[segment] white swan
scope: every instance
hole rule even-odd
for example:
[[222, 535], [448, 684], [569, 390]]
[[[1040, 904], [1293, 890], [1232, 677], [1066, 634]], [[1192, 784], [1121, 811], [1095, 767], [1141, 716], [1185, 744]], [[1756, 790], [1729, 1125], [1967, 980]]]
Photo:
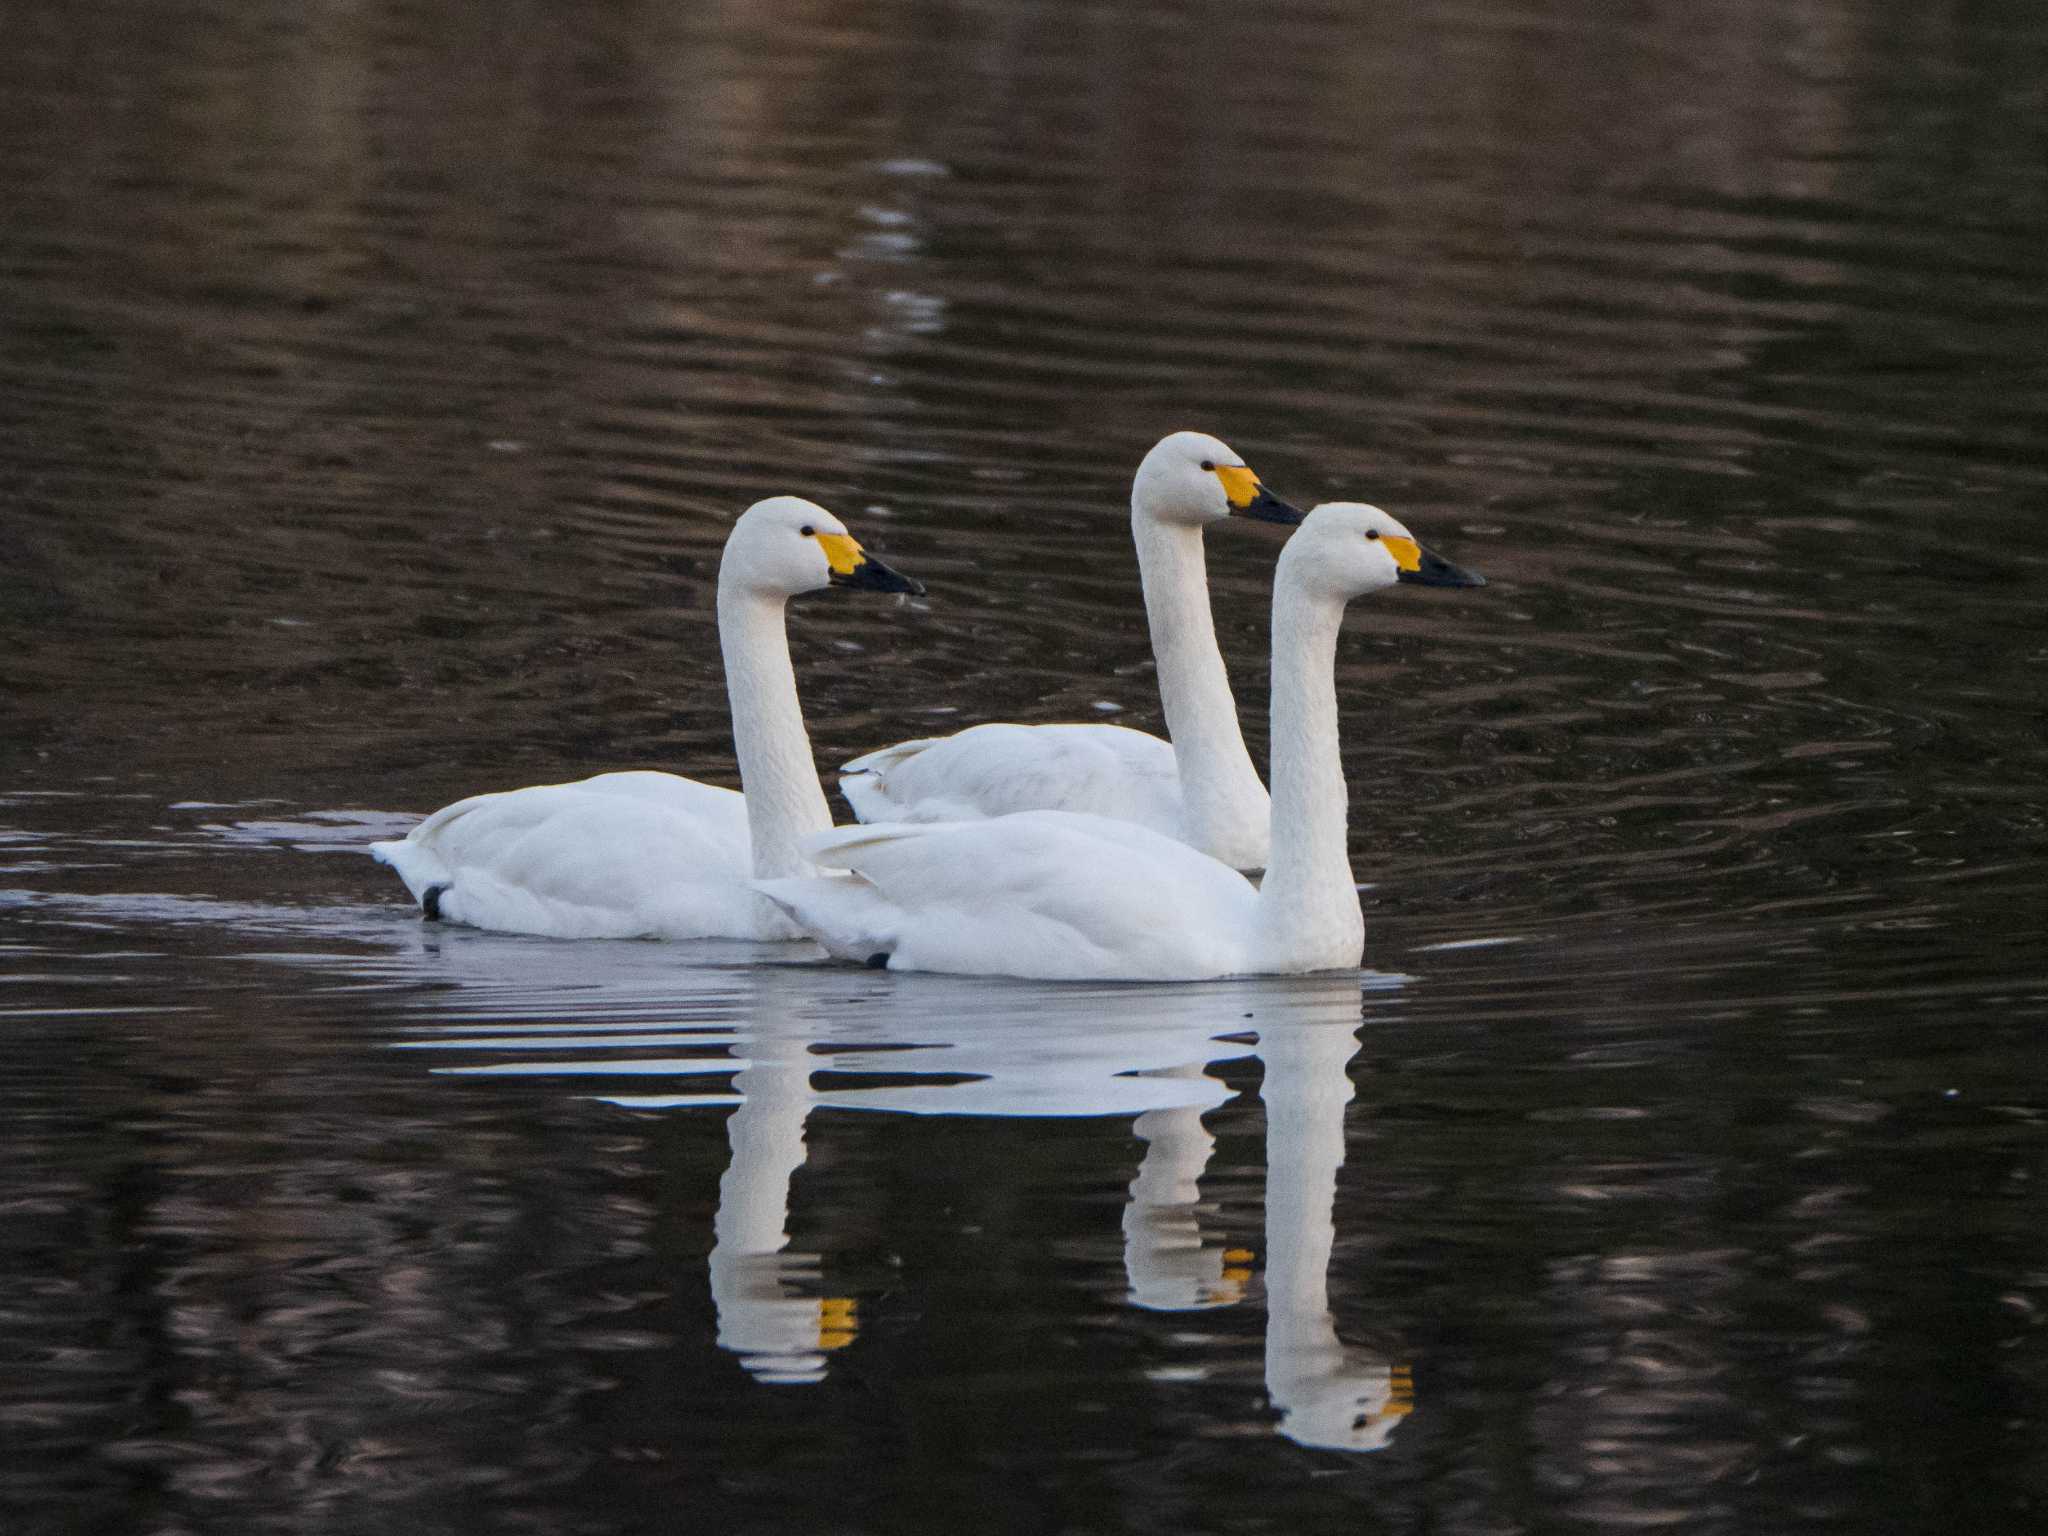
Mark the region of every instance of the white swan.
[[757, 502], [736, 520], [721, 557], [717, 589], [718, 628], [744, 795], [671, 774], [648, 771], [606, 773], [574, 783], [537, 786], [467, 798], [430, 815], [402, 839], [371, 844], [372, 855], [395, 869], [427, 917], [501, 931], [569, 938], [614, 937], [797, 939], [802, 933], [747, 886], [748, 878], [810, 874], [799, 844], [832, 824], [799, 706], [784, 621], [787, 598], [831, 585], [920, 594], [923, 586], [867, 556], [837, 517], [808, 501], [784, 495]]
[[1065, 811], [1031, 811], [975, 822], [847, 827], [811, 837], [804, 850], [819, 867], [849, 871], [855, 878], [783, 878], [755, 884], [834, 954], [896, 969], [1055, 979], [1200, 979], [1233, 974], [1280, 974], [1354, 967], [1362, 958], [1363, 920], [1348, 859], [1346, 788], [1340, 756], [1334, 666], [1337, 632], [1348, 599], [1398, 582], [1471, 587], [1482, 581], [1423, 549], [1400, 523], [1377, 508], [1351, 502], [1318, 506], [1289, 540], [1276, 570], [1272, 627], [1273, 849], [1261, 889], [1227, 865], [1144, 826]]
[[1266, 492], [1238, 455], [1212, 435], [1178, 431], [1159, 442], [1142, 460], [1133, 483], [1131, 520], [1170, 745], [1155, 735], [1110, 724], [983, 724], [947, 736], [902, 742], [846, 763], [839, 787], [861, 822], [970, 820], [1034, 809], [1079, 811], [1135, 822], [1193, 846], [1239, 869], [1263, 869], [1268, 851], [1269, 800], [1240, 735], [1236, 707], [1215, 635], [1206, 580], [1203, 527], [1234, 514], [1293, 525], [1302, 514]]

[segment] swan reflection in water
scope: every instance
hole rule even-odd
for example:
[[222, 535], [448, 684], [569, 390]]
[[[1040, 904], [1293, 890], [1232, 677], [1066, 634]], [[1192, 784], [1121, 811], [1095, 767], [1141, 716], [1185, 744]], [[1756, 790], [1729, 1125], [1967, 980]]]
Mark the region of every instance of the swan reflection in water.
[[[1004, 983], [782, 965], [717, 972], [713, 1007], [670, 1009], [671, 1023], [561, 1029], [540, 1025], [486, 1039], [476, 1026], [433, 1028], [403, 1047], [504, 1052], [510, 1059], [438, 1069], [449, 1074], [670, 1079], [671, 1091], [602, 1093], [606, 1102], [646, 1111], [729, 1105], [730, 1162], [722, 1178], [709, 1269], [720, 1343], [764, 1383], [816, 1382], [860, 1329], [856, 1301], [825, 1294], [822, 1256], [789, 1248], [790, 1183], [806, 1157], [806, 1120], [816, 1107], [955, 1116], [1129, 1117], [1145, 1149], [1123, 1214], [1124, 1260], [1132, 1305], [1165, 1314], [1237, 1305], [1249, 1295], [1254, 1255], [1204, 1238], [1199, 1185], [1215, 1142], [1201, 1117], [1236, 1094], [1206, 1069], [1220, 1061], [1250, 1058], [1262, 1063], [1266, 1129], [1264, 1380], [1283, 1435], [1304, 1445], [1360, 1451], [1380, 1449], [1413, 1405], [1407, 1368], [1338, 1340], [1327, 1296], [1334, 1202], [1359, 1017], [1359, 974], [1155, 986]], [[730, 1074], [732, 1092], [690, 1091], [682, 1080]], [[619, 1049], [682, 1046], [694, 1055], [620, 1057]], [[1366, 974], [1366, 989], [1391, 989], [1400, 979]], [[861, 1086], [879, 1073], [916, 1080]]]

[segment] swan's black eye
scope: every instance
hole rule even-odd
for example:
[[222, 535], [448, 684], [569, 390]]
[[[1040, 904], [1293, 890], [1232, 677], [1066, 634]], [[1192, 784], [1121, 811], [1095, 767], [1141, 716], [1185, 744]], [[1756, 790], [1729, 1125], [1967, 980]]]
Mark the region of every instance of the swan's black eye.
[[1369, 540], [1378, 540], [1381, 536], [1380, 532], [1376, 529], [1368, 529], [1366, 535]]
[[801, 535], [805, 537], [814, 537], [816, 532], [814, 527], [810, 525], [805, 525], [800, 530]]
[[1215, 470], [1216, 466], [1213, 461], [1207, 460], [1203, 460], [1200, 467], [1203, 471], [1212, 472]]

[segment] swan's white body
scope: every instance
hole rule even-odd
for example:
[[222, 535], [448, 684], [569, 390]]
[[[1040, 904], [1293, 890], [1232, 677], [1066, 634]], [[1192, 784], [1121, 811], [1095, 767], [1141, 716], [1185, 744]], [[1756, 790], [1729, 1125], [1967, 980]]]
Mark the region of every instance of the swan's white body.
[[783, 616], [787, 597], [835, 583], [908, 591], [913, 585], [864, 555], [836, 517], [807, 501], [780, 496], [754, 505], [735, 524], [720, 565], [716, 606], [743, 794], [667, 773], [639, 770], [470, 797], [430, 815], [402, 839], [371, 844], [372, 855], [392, 867], [431, 916], [480, 928], [553, 937], [788, 940], [804, 937], [799, 928], [749, 887], [749, 878], [810, 874], [801, 843], [832, 825], [799, 708]]
[[1339, 751], [1334, 659], [1344, 604], [1353, 596], [1406, 580], [1435, 585], [1474, 585], [1478, 580], [1423, 551], [1399, 523], [1374, 507], [1340, 503], [1316, 509], [1289, 542], [1276, 570], [1272, 640], [1273, 833], [1270, 864], [1259, 889], [1226, 864], [1146, 827], [1070, 811], [1031, 811], [975, 822], [848, 827], [817, 835], [804, 845], [814, 864], [855, 878], [795, 878], [755, 883], [836, 956], [873, 963], [883, 955], [889, 968], [1050, 979], [1193, 980], [1236, 974], [1283, 974], [1355, 967], [1362, 957], [1363, 920], [1348, 859], [1346, 790]]
[[1255, 914], [1256, 891], [1243, 875], [1180, 842], [1141, 826], [1085, 813], [1028, 811], [980, 821], [839, 828], [812, 841], [807, 850], [821, 868], [848, 871], [858, 878], [769, 881], [759, 885], [836, 957], [865, 961], [886, 952], [889, 968], [1052, 979], [1199, 979], [1254, 970], [1247, 926]]
[[1238, 869], [1260, 869], [1268, 859], [1269, 800], [1243, 742], [1232, 692], [1215, 636], [1207, 585], [1203, 527], [1238, 512], [1280, 521], [1300, 516], [1263, 492], [1238, 456], [1213, 436], [1183, 431], [1160, 441], [1140, 464], [1132, 492], [1132, 528], [1170, 740], [1109, 724], [981, 725], [944, 737], [903, 742], [856, 759], [841, 768], [840, 788], [862, 822], [951, 822], [1039, 809], [1081, 812], [1130, 821], [1193, 846]]
[[764, 936], [731, 934], [735, 894], [753, 870], [744, 796], [662, 771], [631, 771], [599, 775], [582, 781], [477, 795], [445, 807], [414, 827], [403, 840], [372, 844], [372, 854], [395, 869], [417, 902], [436, 887], [438, 916], [479, 928], [569, 938]]

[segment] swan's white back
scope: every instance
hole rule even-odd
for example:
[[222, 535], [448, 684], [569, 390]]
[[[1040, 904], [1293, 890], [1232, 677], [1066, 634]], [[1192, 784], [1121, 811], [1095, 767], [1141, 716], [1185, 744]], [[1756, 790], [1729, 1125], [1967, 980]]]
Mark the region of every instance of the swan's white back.
[[1137, 823], [1171, 837], [1184, 825], [1180, 781], [1171, 745], [1157, 736], [1115, 725], [1086, 723], [1035, 725], [992, 723], [970, 727], [950, 737], [905, 742], [852, 761], [843, 767], [840, 787], [861, 822], [952, 822], [1040, 809], [1085, 812]]

